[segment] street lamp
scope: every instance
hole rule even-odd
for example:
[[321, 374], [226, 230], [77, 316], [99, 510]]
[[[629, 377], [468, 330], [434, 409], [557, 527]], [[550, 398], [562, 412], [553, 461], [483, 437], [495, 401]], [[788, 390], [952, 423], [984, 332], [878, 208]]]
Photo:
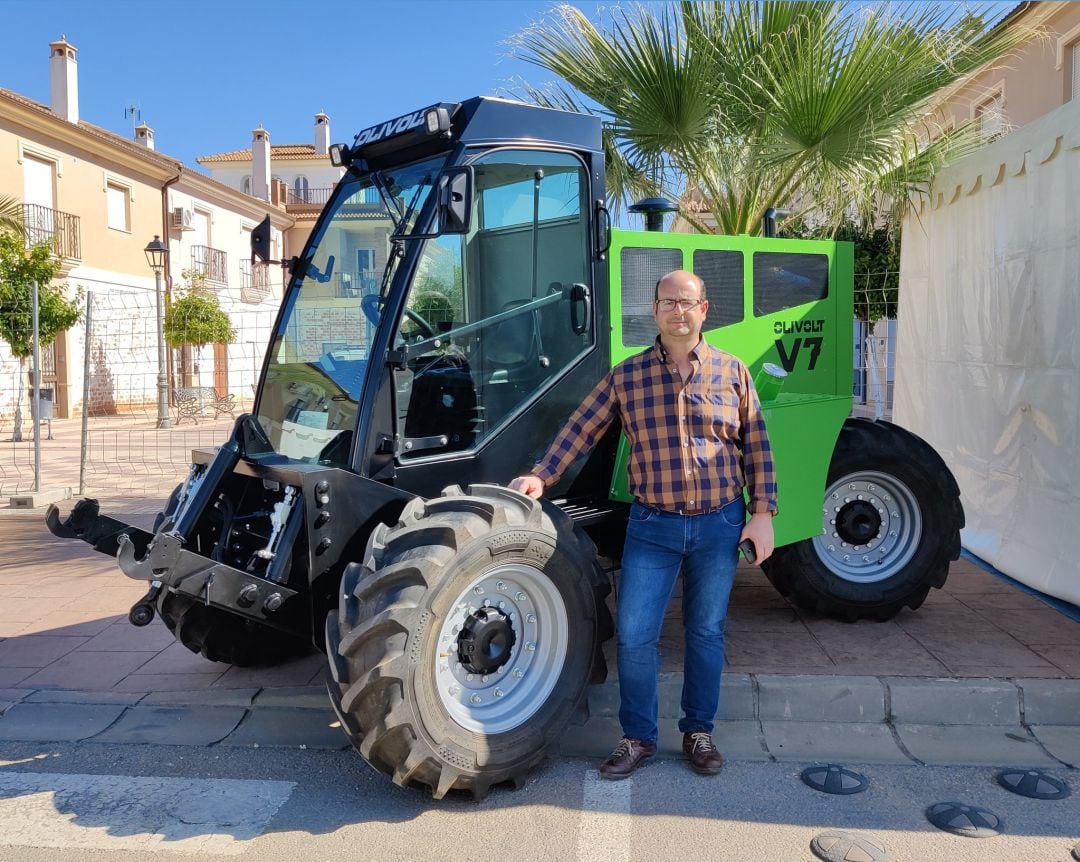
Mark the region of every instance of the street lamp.
[[169, 250], [167, 245], [161, 241], [159, 235], [155, 236], [145, 249], [146, 258], [155, 275], [157, 348], [158, 348], [158, 372], [157, 379], [158, 403], [156, 428], [169, 429], [171, 425], [168, 409], [168, 394], [166, 350], [163, 327], [163, 308], [162, 275], [168, 263]]

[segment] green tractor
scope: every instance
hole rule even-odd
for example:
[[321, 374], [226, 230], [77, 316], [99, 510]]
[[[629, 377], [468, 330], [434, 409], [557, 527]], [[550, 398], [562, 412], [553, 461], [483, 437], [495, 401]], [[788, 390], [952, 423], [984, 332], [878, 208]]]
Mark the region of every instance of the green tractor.
[[[415, 111], [360, 132], [351, 146], [332, 146], [331, 159], [346, 169], [301, 255], [283, 263], [291, 275], [264, 364], [253, 413], [239, 418], [228, 441], [215, 450], [195, 450], [189, 475], [171, 496], [150, 533], [100, 514], [95, 500], [81, 500], [63, 522], [52, 507], [46, 519], [55, 535], [82, 538], [150, 587], [129, 618], [145, 626], [157, 613], [185, 646], [213, 660], [243, 664], [276, 664], [317, 646], [328, 654], [328, 690], [345, 732], [366, 760], [401, 786], [427, 786], [437, 799], [454, 789], [483, 796], [492, 784], [520, 781], [583, 707], [587, 685], [605, 677], [601, 642], [613, 633], [606, 601], [625, 530], [628, 497], [622, 432], [617, 427], [540, 502], [501, 486], [531, 466], [572, 411], [610, 366], [653, 342], [652, 287], [669, 269], [686, 268], [703, 276], [712, 302], [706, 338], [743, 359], [754, 373], [776, 372], [761, 387], [780, 482], [777, 551], [765, 569], [774, 585], [797, 604], [848, 620], [889, 618], [943, 584], [964, 523], [956, 483], [942, 460], [918, 437], [889, 423], [852, 419], [852, 248], [842, 243], [613, 230], [605, 207], [604, 164], [599, 120], [487, 97]], [[269, 221], [253, 234], [253, 253], [267, 259]]]

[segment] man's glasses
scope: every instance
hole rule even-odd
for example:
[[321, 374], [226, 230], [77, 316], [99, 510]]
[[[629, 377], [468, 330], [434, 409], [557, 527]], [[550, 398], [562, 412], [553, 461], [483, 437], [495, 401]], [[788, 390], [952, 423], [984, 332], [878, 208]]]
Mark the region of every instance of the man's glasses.
[[669, 299], [668, 298], [655, 300], [656, 304], [659, 310], [666, 312], [674, 311], [677, 307], [680, 311], [686, 312], [698, 307], [704, 300], [700, 299]]

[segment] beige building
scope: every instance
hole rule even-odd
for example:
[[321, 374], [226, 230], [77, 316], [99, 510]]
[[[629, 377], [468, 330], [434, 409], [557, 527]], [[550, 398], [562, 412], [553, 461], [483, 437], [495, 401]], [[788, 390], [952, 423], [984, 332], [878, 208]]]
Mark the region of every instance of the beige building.
[[[184, 272], [201, 272], [239, 331], [236, 344], [216, 347], [213, 358], [196, 355], [182, 381], [173, 372], [171, 384], [205, 385], [250, 395], [256, 363], [253, 350], [261, 357], [283, 289], [280, 267], [250, 267], [250, 230], [270, 212], [276, 252], [284, 251], [284, 234], [295, 222], [284, 210], [185, 167], [182, 163], [155, 149], [153, 130], [144, 124], [137, 127], [132, 141], [83, 120], [79, 114], [77, 53], [75, 47], [62, 38], [50, 46], [51, 101], [48, 106], [0, 88], [0, 194], [22, 199], [28, 239], [53, 243], [67, 285], [95, 293], [95, 321], [111, 340], [98, 345], [91, 396], [115, 411], [140, 406], [155, 398], [156, 358], [155, 281], [143, 249], [156, 234], [168, 243], [170, 254], [164, 285], [167, 293], [184, 287]], [[85, 328], [80, 326], [59, 337], [54, 347], [45, 351], [43, 385], [54, 390], [54, 415], [64, 417], [81, 410]], [[0, 343], [0, 417], [8, 418], [17, 399], [19, 366]], [[124, 335], [124, 320], [132, 321], [131, 333]]]
[[1024, 126], [1072, 100], [1080, 97], [1080, 2], [1024, 2], [1016, 5], [998, 24], [999, 28], [1029, 28], [1033, 34], [1023, 45], [942, 92], [935, 101], [938, 106], [938, 120], [945, 129], [975, 118], [979, 121], [988, 137], [992, 138]]

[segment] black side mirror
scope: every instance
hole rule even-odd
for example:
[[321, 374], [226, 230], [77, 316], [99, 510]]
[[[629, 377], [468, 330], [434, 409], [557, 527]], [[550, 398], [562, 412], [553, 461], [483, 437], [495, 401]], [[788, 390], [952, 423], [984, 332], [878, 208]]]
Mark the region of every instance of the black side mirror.
[[252, 230], [251, 235], [251, 244], [252, 262], [256, 257], [263, 262], [270, 262], [271, 256], [271, 222], [270, 217], [268, 214], [261, 223]]
[[443, 234], [467, 234], [470, 227], [474, 181], [474, 171], [472, 166], [455, 166], [444, 169], [439, 175], [437, 189], [438, 233]]

